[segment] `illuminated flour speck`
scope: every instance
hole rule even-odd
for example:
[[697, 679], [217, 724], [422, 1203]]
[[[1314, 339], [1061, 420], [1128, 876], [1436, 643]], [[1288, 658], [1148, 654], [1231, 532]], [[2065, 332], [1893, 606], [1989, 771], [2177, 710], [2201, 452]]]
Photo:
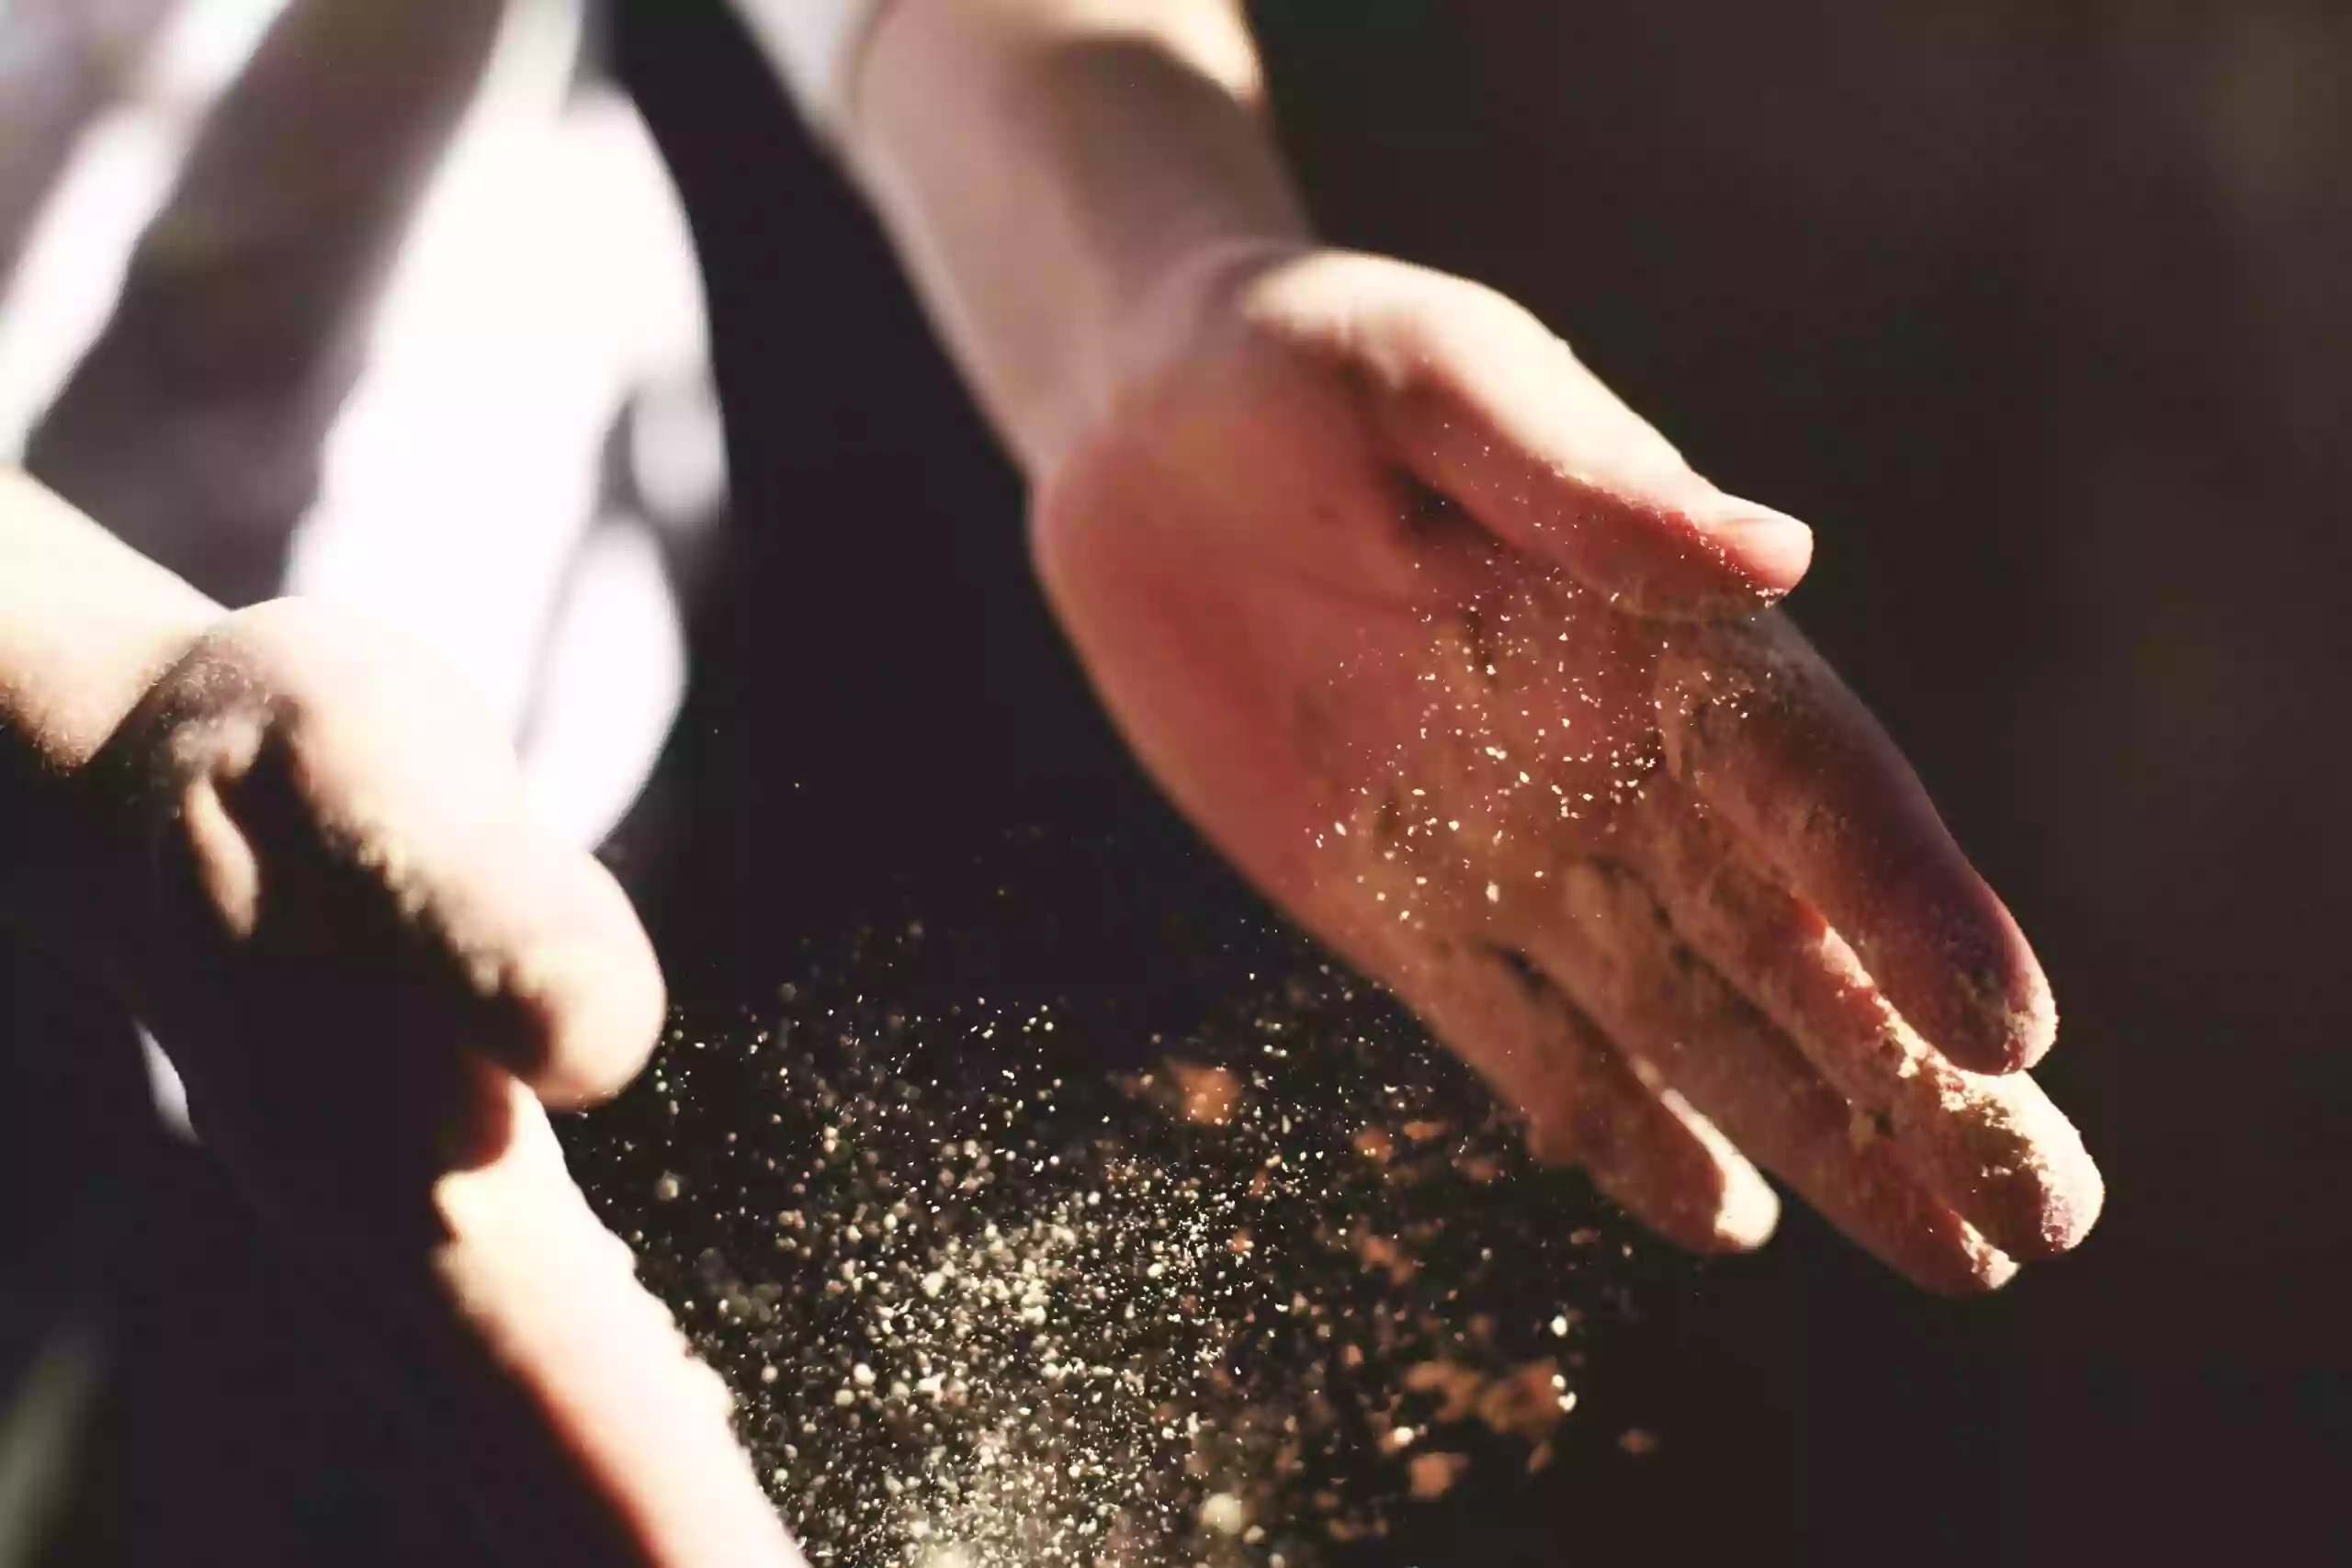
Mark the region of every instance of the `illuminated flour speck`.
[[1210, 1495], [1201, 1505], [1198, 1517], [1203, 1527], [1220, 1535], [1236, 1536], [1242, 1534], [1249, 1523], [1248, 1506], [1235, 1494], [1220, 1492]]

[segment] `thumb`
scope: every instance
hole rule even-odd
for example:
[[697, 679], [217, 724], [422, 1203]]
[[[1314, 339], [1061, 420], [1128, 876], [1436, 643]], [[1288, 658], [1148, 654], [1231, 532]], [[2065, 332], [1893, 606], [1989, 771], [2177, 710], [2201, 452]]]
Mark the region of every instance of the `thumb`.
[[1424, 298], [1399, 299], [1366, 337], [1385, 343], [1389, 393], [1379, 400], [1391, 442], [1416, 479], [1457, 505], [1507, 547], [1563, 569], [1580, 584], [1646, 615], [1683, 616], [1747, 612], [1788, 593], [1811, 561], [1812, 530], [1793, 517], [1725, 493], [1697, 473], [1656, 429], [1632, 411], [1532, 314], [1498, 294], [1453, 279], [1435, 279]]
[[[263, 1056], [305, 1081], [284, 1107], [297, 1117], [320, 1112], [321, 1073], [368, 1095], [388, 1090], [415, 1056], [448, 1041], [477, 1049], [517, 1073], [551, 1105], [572, 1108], [616, 1093], [650, 1051], [663, 1009], [659, 966], [623, 892], [594, 859], [556, 838], [530, 813], [506, 739], [458, 679], [424, 653], [355, 618], [288, 599], [226, 617], [156, 686], [110, 740], [99, 767], [128, 777], [119, 795], [147, 798], [164, 932], [146, 956], [163, 982], [158, 1026], [212, 1036], [233, 1056]], [[337, 1020], [342, 1044], [331, 1063], [307, 1043], [324, 1019]]]
[[694, 1355], [665, 1308], [636, 1280], [628, 1249], [599, 1223], [569, 1176], [548, 1118], [526, 1089], [508, 1078], [514, 1137], [498, 1157], [481, 1168], [444, 1177], [434, 1198], [446, 1235], [433, 1269], [472, 1339], [488, 1349], [507, 1384], [522, 1393], [647, 1563], [670, 1568], [724, 1563], [749, 1568], [803, 1568], [803, 1562], [730, 1428], [731, 1402], [719, 1377]]

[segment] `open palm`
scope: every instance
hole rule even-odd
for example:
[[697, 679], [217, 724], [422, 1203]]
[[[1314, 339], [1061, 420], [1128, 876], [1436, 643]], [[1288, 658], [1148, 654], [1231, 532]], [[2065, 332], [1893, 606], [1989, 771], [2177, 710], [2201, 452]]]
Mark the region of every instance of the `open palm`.
[[1798, 524], [1715, 491], [1523, 310], [1472, 284], [1370, 257], [1312, 254], [1234, 259], [1195, 279], [1125, 397], [1040, 488], [1035, 538], [1047, 588], [1106, 702], [1144, 761], [1207, 836], [1307, 928], [1395, 990], [1526, 1116], [1538, 1152], [1575, 1163], [1660, 1233], [1700, 1249], [1752, 1247], [1770, 1233], [1777, 1207], [1750, 1156], [1886, 1262], [1931, 1289], [1981, 1290], [2077, 1243], [2096, 1217], [2102, 1190], [2072, 1127], [2023, 1073], [2055, 1032], [2047, 986], [2014, 922], [1961, 855], [1892, 743], [1770, 602], [1803, 573], [1810, 538]]

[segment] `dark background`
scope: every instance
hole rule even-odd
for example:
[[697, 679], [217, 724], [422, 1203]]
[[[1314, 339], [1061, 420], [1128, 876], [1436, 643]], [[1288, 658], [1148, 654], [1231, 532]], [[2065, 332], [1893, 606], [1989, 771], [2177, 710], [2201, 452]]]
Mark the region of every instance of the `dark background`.
[[[1655, 1300], [1612, 1375], [1642, 1382], [1668, 1447], [1510, 1504], [1431, 1511], [1393, 1556], [1410, 1564], [1741, 1554], [1804, 1562], [2322, 1558], [2352, 1537], [2335, 1495], [2352, 1453], [2345, 1148], [2352, 1095], [2337, 993], [2345, 906], [2346, 451], [2348, 25], [2319, 6], [2083, 5], [1331, 4], [1257, 6], [1286, 142], [1329, 235], [1480, 277], [1529, 303], [1719, 481], [1813, 521], [1820, 561], [1793, 609], [1910, 752], [1961, 838], [2035, 936], [2066, 1019], [2047, 1077], [2109, 1173], [2109, 1213], [2080, 1256], [1965, 1307], [1920, 1300], [1797, 1215], [1765, 1255]], [[1077, 993], [1159, 1018], [1204, 1006], [1197, 933], [1253, 908], [1151, 795], [1093, 710], [1025, 572], [1018, 487], [977, 423], [863, 210], [810, 147], [716, 3], [623, 6], [617, 56], [681, 181], [706, 262], [735, 471], [735, 538], [696, 619], [697, 682], [639, 852], [622, 847], [683, 999], [718, 1011], [772, 992], [795, 942], [908, 911], [986, 938], [938, 983]]]
[[[1905, 1563], [2340, 1560], [2352, 1537], [2339, 1494], [2352, 1452], [2345, 964], [2347, 593], [2352, 210], [2352, 20], [2336, 6], [2140, 0], [1725, 1], [1268, 0], [1257, 6], [1286, 142], [1329, 235], [1490, 281], [1531, 305], [1713, 477], [1815, 524], [1821, 550], [1794, 611], [1906, 747], [1963, 842], [2034, 935], [2066, 1020], [2046, 1077], [2109, 1173], [2109, 1212], [2082, 1253], [1974, 1304], [1925, 1300], [1793, 1212], [1763, 1256], [1696, 1273], [1662, 1267], [1592, 1374], [1590, 1410], [1633, 1413], [1667, 1442], [1640, 1462], [1593, 1450], [1526, 1488], [1486, 1488], [1426, 1511], [1371, 1561], [1408, 1568], [1622, 1560]], [[808, 141], [718, 0], [623, 0], [613, 44], [687, 198], [707, 275], [736, 488], [726, 549], [694, 607], [695, 685], [652, 796], [614, 848], [689, 1017], [721, 1027], [865, 925], [944, 934], [899, 982], [910, 1001], [1035, 995], [1136, 1028], [1185, 1026], [1219, 1004], [1255, 951], [1235, 936], [1264, 913], [1170, 816], [1106, 731], [1027, 576], [1018, 486], [979, 426], [862, 209]], [[86, 1517], [92, 1541], [174, 1530], [187, 1562], [290, 1561], [237, 1541], [321, 1538], [296, 1512], [356, 1522], [382, 1561], [457, 1561], [391, 1436], [322, 1396], [292, 1299], [194, 1166], [151, 1198]], [[569, 1130], [583, 1156], [644, 1132], [641, 1095]], [[16, 1146], [1, 1193], [42, 1211], [52, 1152]]]

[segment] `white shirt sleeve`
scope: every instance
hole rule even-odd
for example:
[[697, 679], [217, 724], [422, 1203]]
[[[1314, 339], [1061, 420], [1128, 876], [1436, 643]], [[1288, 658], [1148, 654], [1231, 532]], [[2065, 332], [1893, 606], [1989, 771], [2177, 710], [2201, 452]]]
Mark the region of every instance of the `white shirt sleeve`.
[[830, 135], [846, 107], [856, 59], [872, 26], [889, 0], [732, 0], [733, 6], [786, 82], [805, 119], [821, 135]]

